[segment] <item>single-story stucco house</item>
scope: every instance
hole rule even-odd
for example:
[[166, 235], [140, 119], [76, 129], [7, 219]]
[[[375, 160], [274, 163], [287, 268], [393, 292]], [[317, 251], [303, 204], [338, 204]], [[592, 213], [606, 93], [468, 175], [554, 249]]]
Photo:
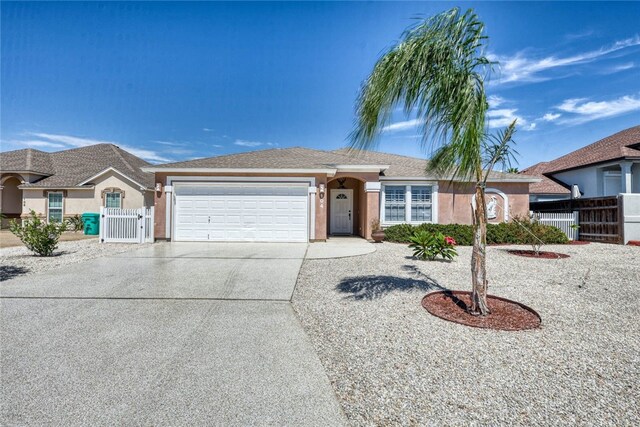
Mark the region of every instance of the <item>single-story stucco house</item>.
[[3, 226], [11, 219], [24, 218], [32, 210], [48, 220], [59, 220], [87, 212], [99, 212], [100, 207], [137, 208], [153, 205], [154, 197], [153, 188], [155, 175], [145, 172], [140, 169], [151, 164], [112, 144], [98, 144], [89, 146], [49, 153], [30, 148], [0, 153], [0, 204], [4, 218]]
[[[398, 155], [367, 151], [350, 154], [345, 150], [325, 151], [297, 147], [264, 150], [143, 167], [146, 172], [155, 173], [155, 238], [177, 241], [246, 241], [291, 242], [322, 241], [333, 235], [355, 235], [370, 239], [373, 220], [379, 220], [383, 226], [404, 223], [472, 223], [473, 184], [425, 174], [426, 160]], [[529, 212], [529, 184], [540, 179], [518, 174], [496, 173], [491, 174], [487, 187], [487, 198], [490, 221], [505, 221], [514, 216], [526, 216]]]

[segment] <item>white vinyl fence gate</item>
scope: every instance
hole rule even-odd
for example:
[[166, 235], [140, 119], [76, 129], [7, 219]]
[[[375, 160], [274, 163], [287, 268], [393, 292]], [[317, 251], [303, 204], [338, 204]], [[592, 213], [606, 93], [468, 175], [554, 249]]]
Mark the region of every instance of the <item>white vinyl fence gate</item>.
[[533, 219], [538, 222], [545, 225], [555, 226], [564, 232], [567, 236], [569, 240], [577, 240], [579, 236], [578, 228], [579, 222], [579, 212], [577, 211], [567, 213], [558, 213], [536, 212], [533, 213]]
[[105, 243], [142, 243], [154, 241], [154, 208], [126, 209], [100, 207], [100, 242]]

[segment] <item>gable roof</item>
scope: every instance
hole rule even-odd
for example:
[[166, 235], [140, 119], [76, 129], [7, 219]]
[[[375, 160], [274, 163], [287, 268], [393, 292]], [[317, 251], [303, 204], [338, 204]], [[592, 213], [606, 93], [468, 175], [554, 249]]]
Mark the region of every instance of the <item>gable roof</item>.
[[571, 194], [569, 189], [544, 175], [548, 168], [549, 162], [540, 162], [521, 171], [522, 174], [533, 176], [540, 178], [542, 182], [532, 183], [530, 186], [530, 194]]
[[[1, 171], [10, 172], [10, 168], [23, 164], [32, 169], [23, 169], [22, 171], [35, 171], [41, 169], [42, 174], [47, 176], [39, 181], [22, 184], [22, 188], [64, 188], [81, 186], [83, 182], [112, 168], [134, 181], [143, 185], [147, 188], [152, 188], [154, 184], [154, 174], [142, 172], [141, 168], [151, 164], [112, 144], [97, 144], [78, 148], [49, 153], [36, 150], [26, 149], [0, 153]], [[34, 157], [34, 152], [38, 152]]]
[[635, 159], [640, 159], [640, 125], [623, 130], [552, 161], [547, 165], [547, 169], [544, 173], [547, 175], [594, 164], [602, 163], [608, 161], [630, 158]]
[[[261, 150], [186, 161], [143, 167], [144, 171], [163, 172], [173, 171], [178, 172], [234, 171], [265, 172], [313, 172], [333, 174], [339, 171], [365, 171], [380, 173], [381, 177], [437, 180], [442, 179], [435, 176], [429, 176], [425, 173], [427, 161], [423, 159], [379, 152], [371, 151], [350, 151], [346, 149], [331, 151], [318, 150], [300, 147]], [[490, 176], [494, 180], [529, 182], [539, 181], [538, 179], [524, 175], [495, 172]]]

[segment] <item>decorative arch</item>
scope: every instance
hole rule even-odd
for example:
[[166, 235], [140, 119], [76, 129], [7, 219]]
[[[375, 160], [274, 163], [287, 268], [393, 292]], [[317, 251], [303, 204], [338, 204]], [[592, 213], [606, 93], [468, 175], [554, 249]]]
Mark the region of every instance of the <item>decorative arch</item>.
[[[504, 202], [503, 214], [503, 218], [504, 222], [509, 222], [509, 200], [507, 194], [500, 190], [495, 188], [485, 188], [485, 194], [496, 194], [502, 197]], [[472, 206], [475, 210], [476, 206], [476, 196], [474, 192], [472, 199]]]

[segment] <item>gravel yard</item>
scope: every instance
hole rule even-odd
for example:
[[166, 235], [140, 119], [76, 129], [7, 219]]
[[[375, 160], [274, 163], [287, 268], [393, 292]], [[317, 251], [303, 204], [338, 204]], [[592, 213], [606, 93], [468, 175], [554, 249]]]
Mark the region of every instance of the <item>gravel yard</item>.
[[144, 247], [148, 244], [101, 244], [96, 239], [59, 242], [57, 249], [52, 257], [37, 257], [23, 246], [16, 247], [0, 248], [0, 282], [19, 276], [36, 273], [77, 263], [91, 259], [120, 253]]
[[421, 298], [429, 291], [443, 288], [470, 290], [470, 247], [459, 247], [459, 258], [451, 263], [413, 260], [406, 245], [386, 243], [377, 247], [377, 252], [359, 257], [324, 260], [307, 260], [302, 267], [293, 301], [294, 307], [306, 331], [311, 338], [346, 414], [353, 425], [640, 425], [640, 266], [640, 248], [619, 245], [547, 246], [543, 250], [567, 253], [571, 258], [554, 260], [524, 258], [506, 253], [506, 247], [489, 247], [488, 254], [490, 293], [527, 304], [542, 316], [542, 328], [534, 331], [502, 332], [472, 328], [444, 321], [429, 314], [420, 305]]

